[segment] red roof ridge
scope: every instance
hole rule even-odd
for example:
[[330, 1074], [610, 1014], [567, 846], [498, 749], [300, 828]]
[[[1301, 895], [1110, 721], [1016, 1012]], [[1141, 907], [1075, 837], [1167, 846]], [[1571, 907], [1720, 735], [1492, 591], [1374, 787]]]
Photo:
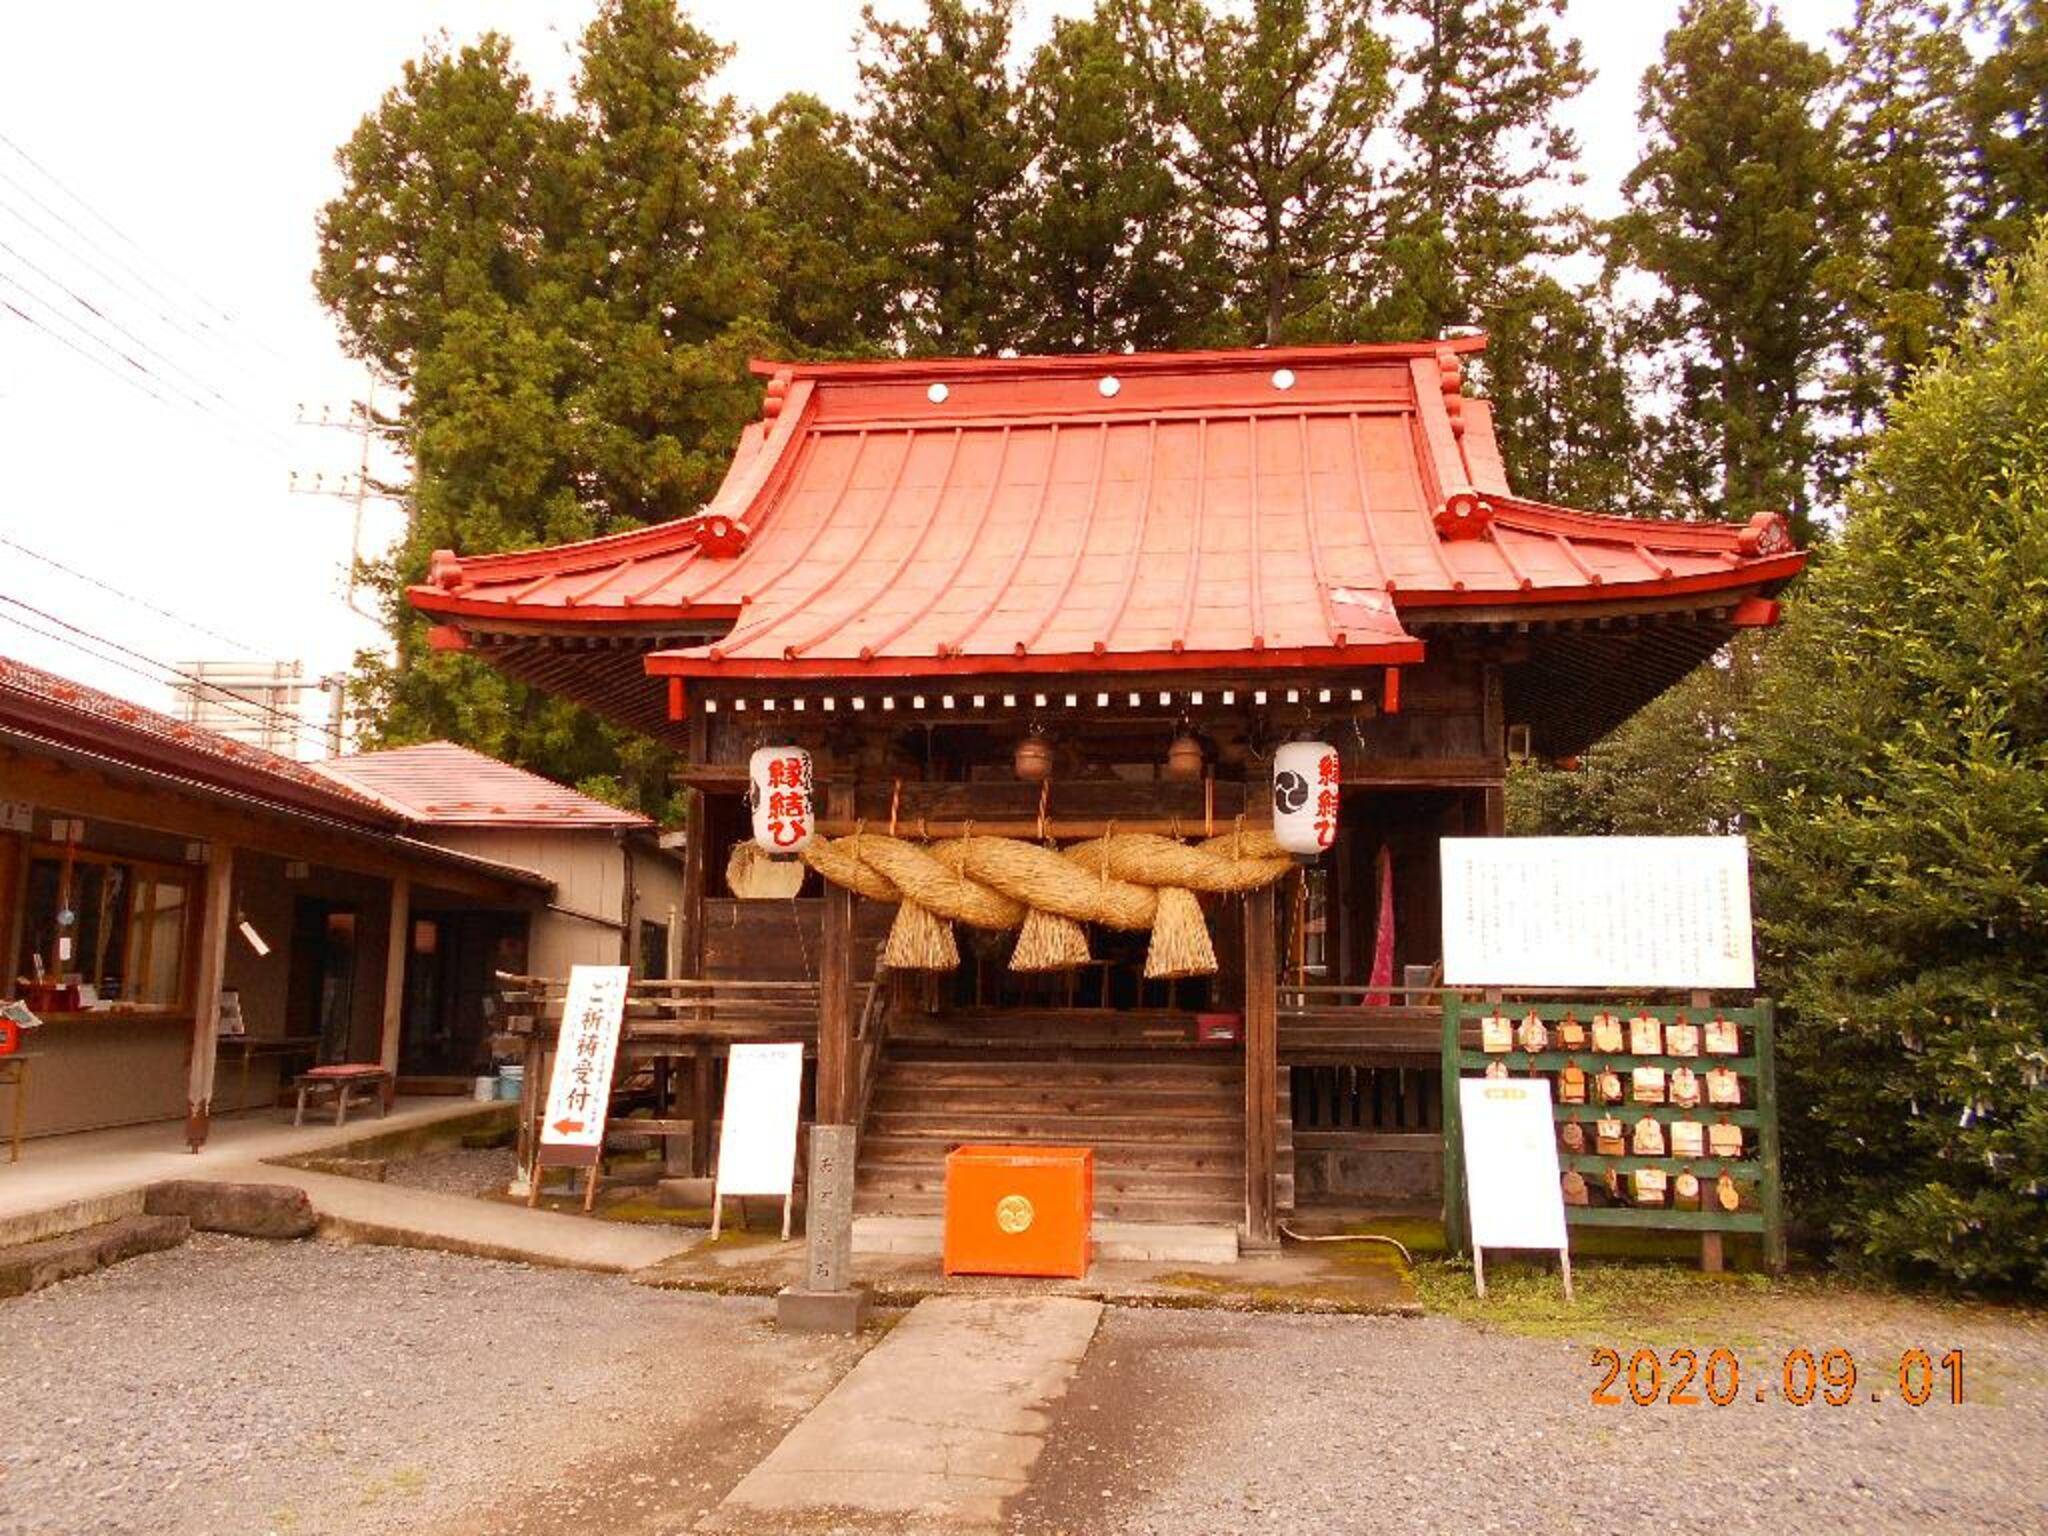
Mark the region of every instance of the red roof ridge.
[[807, 380], [871, 380], [897, 382], [988, 377], [1059, 377], [1096, 374], [1194, 373], [1241, 370], [1248, 367], [1308, 366], [1432, 359], [1443, 353], [1462, 355], [1482, 351], [1488, 343], [1483, 333], [1431, 341], [1352, 343], [1177, 351], [822, 361], [750, 359], [749, 370], [759, 377], [784, 375], [799, 384]]

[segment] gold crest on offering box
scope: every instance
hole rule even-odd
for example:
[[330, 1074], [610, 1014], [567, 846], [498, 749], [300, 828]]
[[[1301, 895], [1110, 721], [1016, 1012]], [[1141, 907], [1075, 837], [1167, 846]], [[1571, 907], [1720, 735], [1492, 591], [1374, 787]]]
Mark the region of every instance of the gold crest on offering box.
[[1504, 1016], [1495, 1014], [1482, 1017], [1480, 1024], [1482, 1050], [1489, 1053], [1505, 1053], [1511, 1050], [1513, 1045], [1513, 1024]]
[[1629, 1025], [1629, 1050], [1633, 1055], [1663, 1055], [1662, 1024], [1654, 1015], [1642, 1014], [1631, 1018]]
[[1705, 1129], [1702, 1123], [1694, 1120], [1676, 1120], [1670, 1124], [1671, 1155], [1675, 1157], [1697, 1157], [1703, 1155], [1705, 1143]]
[[1681, 1018], [1668, 1025], [1664, 1032], [1664, 1054], [1677, 1057], [1698, 1057], [1701, 1049], [1701, 1037], [1699, 1027]]
[[1522, 1050], [1531, 1053], [1541, 1053], [1549, 1047], [1548, 1030], [1540, 1017], [1532, 1011], [1522, 1022], [1517, 1032], [1518, 1041]]
[[1660, 1104], [1665, 1101], [1666, 1081], [1664, 1069], [1657, 1066], [1637, 1066], [1632, 1073], [1632, 1097], [1634, 1102], [1642, 1104]]
[[1704, 1047], [1707, 1054], [1722, 1055], [1737, 1055], [1740, 1051], [1738, 1027], [1731, 1021], [1718, 1016], [1707, 1023], [1705, 1030]]
[[1596, 1123], [1596, 1152], [1603, 1156], [1622, 1156], [1625, 1151], [1625, 1137], [1623, 1124], [1619, 1119], [1603, 1118]]
[[1623, 1035], [1621, 1021], [1611, 1013], [1596, 1014], [1592, 1022], [1592, 1042], [1594, 1050], [1601, 1052], [1620, 1052], [1623, 1047]]
[[1633, 1153], [1637, 1156], [1660, 1157], [1665, 1154], [1665, 1138], [1662, 1124], [1655, 1117], [1645, 1116], [1637, 1121], [1633, 1129], [1632, 1144]]
[[1741, 1102], [1740, 1078], [1733, 1070], [1725, 1068], [1715, 1068], [1706, 1073], [1707, 1097], [1709, 1104], [1720, 1106], [1739, 1106]]

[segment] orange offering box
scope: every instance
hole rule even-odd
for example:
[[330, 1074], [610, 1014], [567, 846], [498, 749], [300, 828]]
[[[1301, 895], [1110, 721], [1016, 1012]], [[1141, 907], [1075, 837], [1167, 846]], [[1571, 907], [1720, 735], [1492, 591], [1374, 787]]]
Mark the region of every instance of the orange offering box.
[[1083, 1278], [1090, 1264], [1093, 1187], [1092, 1149], [1033, 1146], [963, 1146], [948, 1154], [946, 1167], [944, 1273]]

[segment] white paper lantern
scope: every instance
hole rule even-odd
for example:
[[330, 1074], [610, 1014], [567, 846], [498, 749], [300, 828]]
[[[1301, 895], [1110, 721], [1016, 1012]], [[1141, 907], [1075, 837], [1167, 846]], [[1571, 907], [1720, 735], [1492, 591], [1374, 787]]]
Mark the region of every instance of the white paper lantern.
[[753, 837], [758, 846], [772, 853], [792, 854], [804, 849], [813, 834], [813, 768], [809, 752], [793, 745], [757, 748], [751, 755], [749, 766]]
[[1314, 857], [1334, 844], [1338, 826], [1341, 766], [1338, 750], [1328, 743], [1295, 741], [1280, 746], [1275, 753], [1273, 775], [1274, 829], [1277, 842], [1290, 854]]

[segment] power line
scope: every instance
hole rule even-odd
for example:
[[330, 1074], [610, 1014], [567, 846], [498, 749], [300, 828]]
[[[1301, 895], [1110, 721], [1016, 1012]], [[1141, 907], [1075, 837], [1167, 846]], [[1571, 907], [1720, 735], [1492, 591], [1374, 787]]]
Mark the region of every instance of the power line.
[[[294, 735], [306, 725], [301, 717], [267, 704], [245, 698], [231, 690], [55, 615], [13, 596], [0, 593], [0, 601], [21, 609], [45, 621], [165, 672], [198, 690], [207, 690], [224, 696], [215, 704], [231, 713], [239, 714], [255, 723], [273, 728], [280, 723], [290, 726]], [[268, 722], [245, 713], [251, 707], [272, 718]], [[163, 678], [151, 678], [161, 684]]]
[[[0, 620], [14, 625], [23, 630], [69, 647], [94, 660], [119, 669], [157, 685], [162, 685], [165, 679], [119, 658], [94, 649], [78, 640], [28, 622], [11, 613], [0, 611]], [[275, 729], [272, 725], [259, 717], [244, 715], [232, 705], [223, 703], [221, 708], [264, 730]]]
[[[173, 400], [152, 389], [144, 382], [120, 371], [100, 357], [87, 351], [64, 335], [43, 324], [9, 300], [0, 297], [0, 306], [25, 323], [35, 328], [123, 383], [135, 388], [152, 399], [167, 405], [176, 404]], [[15, 285], [23, 294], [28, 291]]]
[[[74, 262], [88, 270], [122, 296], [150, 313], [157, 322], [219, 355], [220, 340], [198, 328], [189, 318], [178, 313], [159, 296], [138, 291], [132, 278], [125, 278], [100, 263], [90, 251], [58, 234], [1, 195], [0, 210], [45, 242], [68, 262]], [[242, 357], [256, 358], [254, 351], [244, 347]], [[261, 366], [272, 367], [267, 361]]]
[[183, 404], [215, 420], [244, 443], [255, 445], [284, 460], [290, 456], [279, 442], [266, 441], [248, 426], [209, 407], [204, 401], [184, 391], [127, 352], [55, 308], [50, 301], [6, 273], [0, 271], [0, 280], [41, 308], [46, 316], [71, 327], [87, 340], [109, 352], [143, 376], [162, 386], [170, 395], [158, 392], [85, 350], [10, 301], [0, 299], [2, 304], [19, 318], [105, 368], [109, 372], [141, 389], [146, 394], [164, 404]]
[[0, 240], [0, 249], [44, 282], [62, 292], [74, 302], [132, 343], [177, 373], [226, 409], [242, 417], [246, 426], [267, 434], [271, 429], [263, 425], [260, 420], [226, 397], [214, 385], [131, 330], [119, 320], [81, 294], [63, 279], [47, 271], [5, 240]]
[[253, 656], [264, 654], [254, 647], [126, 591], [108, 582], [22, 544], [13, 538], [0, 533], [0, 543], [64, 574], [172, 621], [193, 632], [221, 642]]
[[[101, 213], [7, 135], [0, 133], [0, 143], [65, 195], [68, 199], [134, 251], [146, 257], [151, 255], [140, 243]], [[193, 301], [238, 328], [242, 323], [233, 315], [216, 305], [190, 281], [178, 276], [164, 263], [165, 272], [192, 296], [184, 305], [189, 308]], [[88, 241], [94, 238], [40, 199], [17, 179], [0, 172], [0, 179], [14, 186], [67, 228]], [[162, 290], [132, 263], [114, 256], [147, 287], [166, 302], [176, 304], [181, 302]], [[229, 344], [260, 348], [285, 363], [290, 361], [256, 336], [240, 340], [230, 340]], [[216, 328], [209, 321], [200, 320], [202, 327], [210, 331]]]

